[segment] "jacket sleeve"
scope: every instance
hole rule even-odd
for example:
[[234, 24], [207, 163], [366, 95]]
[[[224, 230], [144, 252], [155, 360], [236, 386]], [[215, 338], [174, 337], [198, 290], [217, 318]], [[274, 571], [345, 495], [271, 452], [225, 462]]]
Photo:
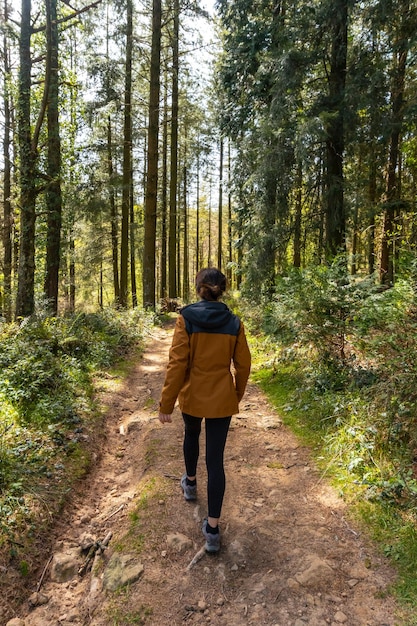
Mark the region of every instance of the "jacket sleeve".
[[169, 359], [167, 367], [165, 380], [161, 394], [160, 407], [161, 412], [167, 414], [172, 414], [177, 397], [186, 379], [189, 367], [190, 344], [189, 337], [185, 327], [185, 322], [183, 317], [179, 314], [175, 328], [171, 347], [169, 353]]
[[242, 321], [240, 327], [238, 334], [233, 358], [233, 362], [235, 370], [235, 384], [238, 401], [239, 403], [244, 394], [247, 382], [249, 377], [251, 365], [251, 357]]

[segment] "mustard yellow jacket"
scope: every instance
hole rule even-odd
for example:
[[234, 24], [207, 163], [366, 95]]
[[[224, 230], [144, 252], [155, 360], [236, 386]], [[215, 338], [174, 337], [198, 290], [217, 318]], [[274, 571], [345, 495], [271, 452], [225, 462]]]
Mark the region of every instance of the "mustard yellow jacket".
[[177, 320], [170, 352], [165, 381], [161, 395], [160, 408], [161, 413], [172, 414], [177, 397], [182, 412], [198, 417], [212, 418], [229, 416], [239, 412], [239, 403], [243, 396], [250, 372], [251, 358], [242, 322], [222, 302], [201, 300], [182, 309]]

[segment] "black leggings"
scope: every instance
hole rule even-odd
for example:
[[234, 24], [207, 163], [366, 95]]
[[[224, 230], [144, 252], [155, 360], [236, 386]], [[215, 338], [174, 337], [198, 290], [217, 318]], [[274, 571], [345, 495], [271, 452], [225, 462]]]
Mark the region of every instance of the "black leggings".
[[[214, 418], [205, 419], [206, 445], [206, 463], [208, 478], [207, 488], [208, 504], [208, 517], [219, 518], [221, 511], [225, 489], [224, 454], [224, 450], [231, 420], [230, 417]], [[202, 418], [196, 417], [183, 413], [183, 417], [185, 425], [185, 430], [183, 447], [186, 471], [188, 476], [196, 476], [197, 464], [199, 456], [199, 438], [201, 431]]]

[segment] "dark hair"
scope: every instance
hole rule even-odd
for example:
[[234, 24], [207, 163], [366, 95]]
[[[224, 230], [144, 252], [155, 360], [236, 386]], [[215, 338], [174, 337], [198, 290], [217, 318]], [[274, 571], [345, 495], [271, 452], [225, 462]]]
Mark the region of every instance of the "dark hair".
[[199, 271], [196, 276], [196, 289], [199, 296], [205, 300], [214, 301], [218, 300], [226, 289], [226, 276], [216, 268], [204, 268]]

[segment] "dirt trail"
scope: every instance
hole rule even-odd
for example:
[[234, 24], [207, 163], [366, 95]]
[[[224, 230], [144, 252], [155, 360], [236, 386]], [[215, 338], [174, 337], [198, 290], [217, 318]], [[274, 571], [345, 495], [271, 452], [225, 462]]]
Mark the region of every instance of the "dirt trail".
[[[64, 583], [52, 582], [49, 568], [40, 589], [46, 604], [32, 608], [27, 603], [18, 614], [21, 626], [117, 625], [178, 626], [184, 624], [222, 626], [262, 625], [275, 626], [321, 626], [343, 624], [350, 626], [393, 626], [400, 623], [395, 617], [395, 605], [385, 591], [395, 576], [384, 559], [344, 517], [344, 505], [315, 469], [308, 453], [281, 423], [279, 417], [256, 386], [250, 384], [241, 406], [241, 414], [233, 418], [226, 450], [227, 488], [221, 527], [223, 544], [220, 555], [205, 555], [189, 568], [190, 562], [203, 545], [200, 522], [206, 513], [204, 445], [198, 473], [199, 495], [197, 503], [185, 503], [178, 484], [182, 471], [182, 426], [180, 413], [176, 408], [174, 424], [161, 426], [157, 419], [157, 406], [172, 334], [172, 325], [164, 329], [155, 329], [143, 357], [131, 373], [123, 388], [113, 389], [111, 384], [101, 391], [101, 401], [109, 408], [100, 459], [79, 493], [75, 495], [58, 528], [54, 552], [60, 552], [70, 545], [79, 545], [80, 538], [90, 534], [101, 539], [111, 530], [112, 536], [109, 546], [90, 572]], [[139, 579], [122, 590], [111, 592], [102, 590], [102, 573], [113, 554], [134, 553], [144, 569]]]

